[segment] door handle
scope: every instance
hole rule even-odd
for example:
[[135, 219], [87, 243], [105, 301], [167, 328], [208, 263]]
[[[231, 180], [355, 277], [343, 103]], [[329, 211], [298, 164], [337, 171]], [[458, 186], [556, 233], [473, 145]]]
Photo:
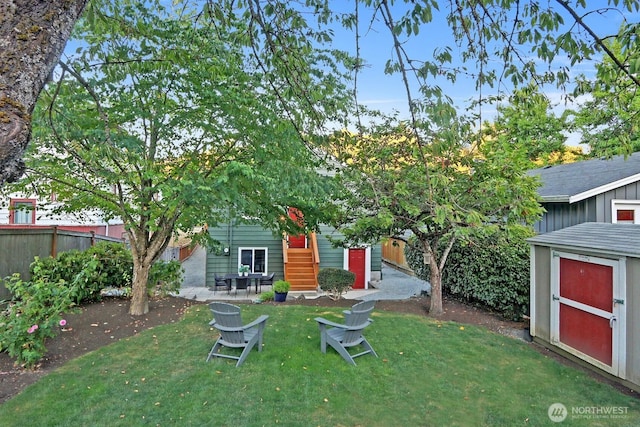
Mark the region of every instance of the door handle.
[[613, 328], [614, 322], [618, 320], [615, 318], [617, 317], [613, 316], [609, 319], [610, 328]]

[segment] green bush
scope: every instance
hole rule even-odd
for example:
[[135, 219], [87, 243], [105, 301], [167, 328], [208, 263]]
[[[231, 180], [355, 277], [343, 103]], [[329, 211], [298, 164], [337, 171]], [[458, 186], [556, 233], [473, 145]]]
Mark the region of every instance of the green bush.
[[[42, 280], [54, 283], [62, 281], [69, 284], [73, 291], [73, 299], [78, 305], [82, 302], [100, 300], [102, 289], [130, 287], [133, 275], [133, 260], [130, 252], [123, 244], [115, 242], [100, 242], [85, 251], [73, 250], [60, 253], [56, 258], [49, 257], [41, 259], [37, 257], [31, 265], [30, 269], [32, 280]], [[158, 291], [162, 294], [176, 291], [181, 287], [183, 270], [179, 261], [157, 261], [151, 268], [149, 273], [148, 288], [151, 293]]]
[[152, 293], [156, 292], [162, 295], [166, 295], [172, 292], [178, 292], [182, 283], [184, 270], [181, 263], [175, 260], [166, 262], [161, 260], [154, 263], [151, 268], [149, 273], [148, 286], [149, 291]]
[[41, 279], [23, 283], [19, 274], [15, 274], [6, 281], [5, 285], [14, 297], [0, 317], [0, 351], [5, 351], [20, 364], [28, 368], [33, 368], [42, 358], [46, 352], [45, 339], [54, 337], [67, 322], [62, 317], [62, 313], [68, 313], [73, 306], [74, 290], [63, 281], [55, 282], [46, 282]]
[[273, 301], [275, 297], [274, 295], [274, 291], [272, 290], [267, 290], [269, 291], [262, 292], [258, 298], [259, 302]]
[[355, 273], [347, 270], [336, 268], [322, 268], [317, 277], [320, 288], [324, 291], [328, 293], [330, 298], [334, 300], [340, 299], [345, 292], [355, 283]]
[[109, 242], [100, 242], [85, 251], [74, 250], [62, 252], [55, 258], [49, 257], [41, 259], [37, 257], [30, 267], [30, 271], [32, 280], [41, 280], [53, 283], [63, 281], [70, 285], [74, 291], [73, 300], [78, 304], [84, 301], [94, 301], [100, 299], [100, 290], [107, 288], [117, 288], [130, 286], [132, 277], [133, 263], [130, 252], [121, 243]]
[[[442, 277], [443, 292], [466, 301], [480, 304], [498, 312], [504, 317], [518, 320], [529, 311], [529, 275], [530, 271], [529, 256], [529, 246], [524, 239], [532, 234], [525, 233], [515, 237], [509, 237], [503, 234], [497, 234], [473, 239], [472, 243], [466, 242], [456, 243], [449, 255]], [[419, 278], [430, 280], [429, 266], [424, 264], [422, 251], [408, 244], [405, 253], [409, 265]]]

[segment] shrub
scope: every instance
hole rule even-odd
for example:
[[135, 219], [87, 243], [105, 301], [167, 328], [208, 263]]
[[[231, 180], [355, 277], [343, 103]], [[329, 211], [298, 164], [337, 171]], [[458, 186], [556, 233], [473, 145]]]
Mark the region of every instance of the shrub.
[[85, 251], [73, 250], [60, 253], [56, 258], [49, 257], [41, 259], [37, 257], [30, 267], [30, 271], [32, 280], [42, 280], [52, 283], [63, 281], [69, 284], [74, 290], [73, 298], [76, 303], [99, 300], [101, 290], [107, 288], [117, 288], [129, 286], [131, 282], [133, 266], [131, 255], [123, 244], [112, 242], [100, 242]]
[[16, 359], [16, 363], [21, 364], [28, 368], [33, 368], [42, 358], [46, 352], [45, 339], [54, 337], [66, 321], [62, 318], [62, 314], [69, 311], [73, 306], [73, 297], [74, 289], [62, 281], [55, 283], [46, 282], [41, 279], [29, 282], [22, 281], [19, 274], [13, 274], [5, 285], [14, 296], [0, 319], [0, 351], [7, 351], [10, 357]]
[[[470, 302], [479, 303], [498, 312], [505, 317], [518, 320], [529, 311], [529, 246], [524, 239], [531, 234], [524, 233], [518, 236], [512, 237], [501, 234], [475, 238], [472, 242], [460, 242], [455, 244], [450, 254], [443, 272], [442, 279], [443, 292]], [[422, 251], [407, 244], [406, 255], [407, 261], [418, 277], [429, 280], [429, 265], [424, 265]]]
[[[73, 299], [78, 304], [84, 301], [95, 301], [101, 298], [100, 292], [104, 289], [130, 287], [133, 274], [133, 260], [130, 252], [123, 244], [115, 242], [100, 242], [85, 251], [73, 250], [60, 253], [56, 258], [49, 257], [42, 259], [36, 257], [30, 268], [32, 280], [42, 280], [54, 283], [64, 281], [73, 289]], [[148, 288], [150, 292], [159, 291], [162, 295], [179, 290], [182, 280], [183, 269], [179, 261], [171, 261], [167, 262], [160, 260], [153, 264], [149, 273]]]
[[335, 268], [325, 268], [320, 270], [317, 277], [320, 288], [329, 294], [329, 297], [333, 300], [337, 300], [341, 298], [343, 293], [344, 293], [355, 283], [355, 273], [343, 269]]
[[258, 301], [260, 302], [273, 301], [275, 297], [274, 292], [273, 290], [269, 290], [260, 294], [259, 298], [258, 296]]
[[172, 292], [178, 292], [181, 286], [183, 277], [184, 269], [179, 261], [173, 260], [167, 262], [160, 260], [153, 264], [149, 273], [148, 288], [151, 293], [158, 291], [157, 292], [162, 295], [166, 295]]

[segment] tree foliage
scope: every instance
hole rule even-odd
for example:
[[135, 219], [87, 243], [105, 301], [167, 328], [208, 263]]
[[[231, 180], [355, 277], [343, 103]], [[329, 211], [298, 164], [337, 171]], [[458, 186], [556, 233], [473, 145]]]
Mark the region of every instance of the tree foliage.
[[[611, 58], [606, 57], [596, 65], [596, 74], [595, 79], [581, 76], [576, 90], [577, 94], [588, 95], [588, 99], [574, 112], [573, 121], [576, 130], [581, 136], [581, 142], [589, 146], [591, 157], [608, 157], [618, 154], [629, 154], [640, 150], [640, 120], [638, 113], [640, 106], [640, 97], [637, 96], [638, 88], [632, 78], [618, 68]], [[636, 56], [640, 54], [637, 50], [627, 51], [624, 63], [628, 65], [630, 71], [635, 75], [639, 71]], [[607, 44], [612, 52], [622, 56], [622, 49], [619, 43], [612, 42]]]
[[558, 116], [553, 112], [552, 106], [548, 98], [539, 92], [535, 86], [530, 86], [516, 91], [509, 99], [509, 104], [497, 106], [497, 115], [493, 123], [485, 122], [482, 132], [483, 138], [483, 144], [491, 145], [493, 151], [517, 150], [522, 152], [523, 156], [531, 162], [531, 166], [536, 165], [540, 166], [551, 164], [563, 163], [571, 152], [565, 145], [570, 127], [567, 120], [567, 113], [563, 113]]

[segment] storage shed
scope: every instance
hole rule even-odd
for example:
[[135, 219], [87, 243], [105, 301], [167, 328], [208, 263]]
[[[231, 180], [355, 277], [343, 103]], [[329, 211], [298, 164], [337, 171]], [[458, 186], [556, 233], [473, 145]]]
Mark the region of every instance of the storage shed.
[[535, 341], [566, 356], [579, 359], [607, 374], [634, 389], [640, 390], [640, 226], [631, 224], [584, 223], [527, 239], [531, 246], [531, 334]]

